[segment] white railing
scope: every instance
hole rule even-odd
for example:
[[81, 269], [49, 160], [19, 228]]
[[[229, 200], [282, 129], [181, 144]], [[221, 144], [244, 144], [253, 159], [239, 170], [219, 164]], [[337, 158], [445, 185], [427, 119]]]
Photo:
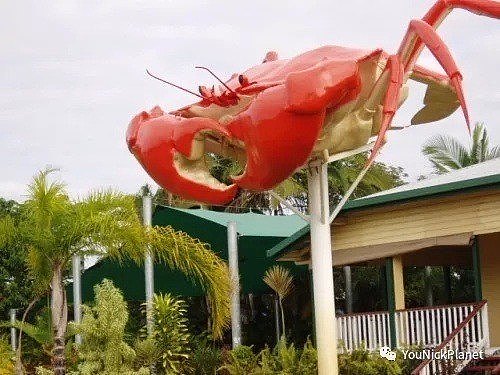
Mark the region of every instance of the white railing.
[[[455, 328], [444, 338], [443, 342], [436, 346], [431, 348], [434, 353], [445, 352], [452, 350], [471, 352], [476, 352], [485, 348], [489, 347], [489, 339], [488, 316], [487, 305], [486, 301], [482, 301], [474, 306], [473, 308]], [[436, 359], [430, 358], [422, 362], [412, 373], [412, 375], [423, 375], [446, 374], [458, 373], [470, 362], [471, 358], [465, 357], [464, 359], [444, 360], [438, 357]]]
[[[469, 303], [471, 304], [450, 305], [427, 308], [408, 309], [396, 311], [395, 317], [396, 329], [396, 343], [398, 348], [411, 345], [419, 345], [429, 348], [435, 347], [441, 344], [474, 310], [479, 304]], [[364, 345], [368, 350], [375, 350], [381, 347], [390, 345], [390, 329], [388, 312], [374, 312], [370, 313], [350, 314], [337, 317], [337, 337], [343, 344], [344, 350], [351, 351]], [[487, 315], [481, 312], [478, 318], [473, 319], [472, 323], [465, 325], [464, 331], [460, 333], [462, 340], [465, 336], [470, 344], [480, 345], [488, 335]], [[483, 310], [487, 308], [484, 302]]]
[[382, 346], [390, 346], [390, 335], [389, 316], [387, 312], [374, 312], [370, 313], [350, 314], [337, 317], [337, 336], [344, 346], [344, 350], [351, 351], [364, 345], [368, 350], [375, 350]]

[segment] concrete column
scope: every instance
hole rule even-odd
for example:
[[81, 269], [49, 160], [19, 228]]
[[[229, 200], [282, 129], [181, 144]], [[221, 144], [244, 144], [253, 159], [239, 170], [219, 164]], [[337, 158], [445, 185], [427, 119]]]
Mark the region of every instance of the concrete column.
[[[73, 288], [73, 299], [74, 321], [75, 324], [81, 324], [81, 304], [82, 303], [81, 296], [81, 263], [82, 259], [80, 255], [74, 254], [72, 258], [72, 266]], [[82, 338], [80, 334], [76, 334], [75, 337], [75, 344], [80, 345], [82, 342]]]
[[[154, 262], [153, 257], [149, 250], [146, 248], [145, 261], [145, 286], [146, 308], [146, 323], [148, 336], [152, 334], [154, 325], [153, 308], [154, 282]], [[152, 196], [148, 194], [143, 196], [142, 204], [143, 202], [143, 223], [146, 228], [152, 227]]]
[[[15, 352], [17, 348], [17, 332], [16, 328], [12, 327], [11, 327], [10, 331], [11, 337], [11, 348], [13, 352]], [[10, 309], [9, 312], [10, 322], [11, 324], [15, 324], [17, 317], [16, 318], [17, 313], [17, 309]]]
[[317, 167], [310, 168], [308, 175], [308, 189], [310, 221], [311, 251], [311, 257], [313, 280], [314, 310], [316, 335], [316, 341], [318, 357], [318, 375], [338, 375], [336, 324], [334, 294], [331, 234], [329, 220], [329, 209], [327, 175], [327, 165], [323, 164]]
[[241, 329], [240, 295], [239, 271], [238, 258], [237, 228], [235, 222], [229, 222], [227, 227], [228, 245], [228, 259], [231, 279], [233, 283], [233, 288], [231, 296], [231, 316], [232, 338], [232, 344], [234, 348], [242, 344]]

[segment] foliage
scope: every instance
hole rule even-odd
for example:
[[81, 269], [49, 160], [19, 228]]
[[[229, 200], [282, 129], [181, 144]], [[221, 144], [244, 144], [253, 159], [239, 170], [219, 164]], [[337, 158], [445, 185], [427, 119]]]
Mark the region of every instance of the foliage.
[[176, 231], [170, 227], [155, 227], [155, 229], [148, 232], [148, 242], [155, 254], [155, 259], [164, 263], [171, 268], [179, 270], [201, 285], [207, 294], [212, 320], [212, 333], [215, 338], [222, 338], [223, 331], [230, 326], [230, 297], [231, 285], [228, 267], [225, 262], [210, 250], [209, 246], [181, 231]]
[[[367, 154], [359, 154], [349, 158], [329, 164], [328, 169], [328, 176], [330, 188], [330, 198], [332, 202], [337, 202], [344, 194], [363, 168], [367, 160]], [[353, 199], [403, 184], [407, 176], [400, 167], [392, 167], [380, 162], [375, 162], [362, 180], [353, 194]], [[274, 190], [291, 203], [305, 210], [307, 199], [307, 172], [303, 170], [296, 173], [278, 186]], [[257, 193], [251, 192], [241, 192], [227, 207], [227, 211], [237, 211], [247, 208], [257, 209], [268, 212], [273, 209], [282, 212], [284, 208], [266, 192]], [[242, 172], [242, 167], [236, 162], [230, 159], [221, 157], [217, 155], [209, 154], [209, 165], [211, 174], [220, 181], [227, 184], [232, 183], [230, 176]]]
[[100, 284], [95, 286], [95, 307], [83, 306], [83, 318], [81, 324], [75, 326], [75, 332], [82, 335], [83, 342], [78, 351], [81, 361], [75, 374], [89, 375], [98, 373], [107, 375], [130, 374], [149, 374], [149, 370], [145, 368], [134, 369], [134, 362], [136, 355], [135, 351], [124, 341], [125, 327], [128, 317], [127, 305], [120, 291], [109, 280], [105, 280]]
[[339, 374], [344, 375], [399, 375], [403, 373], [397, 362], [393, 362], [381, 357], [378, 353], [369, 351], [365, 348], [361, 348], [354, 350], [350, 353], [340, 353], [338, 357], [339, 370]]
[[258, 355], [253, 352], [252, 347], [241, 345], [235, 348], [227, 353], [227, 357], [225, 365], [220, 368], [225, 371], [231, 375], [250, 375], [258, 373], [259, 365], [258, 367], [259, 361]]
[[456, 138], [445, 135], [438, 135], [431, 138], [423, 145], [422, 150], [423, 154], [427, 156], [429, 160], [432, 164], [436, 173], [441, 174], [454, 170], [480, 163], [495, 158], [500, 157], [500, 146], [489, 147], [489, 138], [484, 124], [478, 123], [475, 126], [472, 137], [472, 144], [468, 147], [460, 143]]
[[8, 341], [5, 337], [0, 337], [0, 375], [9, 375], [14, 374], [14, 354], [11, 350], [10, 345]]
[[47, 309], [43, 309], [36, 317], [34, 323], [24, 322], [17, 320], [12, 324], [10, 321], [2, 322], [0, 324], [1, 327], [13, 327], [19, 330], [22, 330], [24, 334], [28, 336], [40, 345], [43, 349], [47, 350], [52, 344], [53, 338], [52, 331], [50, 325], [50, 319], [49, 312]]
[[69, 270], [71, 259], [74, 254], [108, 256], [118, 260], [131, 259], [139, 263], [143, 261], [145, 251], [148, 247], [157, 260], [164, 262], [171, 268], [178, 269], [192, 278], [206, 289], [213, 313], [213, 329], [215, 337], [220, 337], [223, 331], [229, 324], [229, 301], [230, 281], [227, 266], [204, 244], [170, 228], [153, 228], [145, 230], [138, 217], [134, 197], [108, 190], [92, 192], [87, 197], [77, 200], [70, 200], [63, 183], [49, 180], [52, 169], [47, 169], [37, 174], [28, 188], [29, 192], [27, 201], [23, 204], [20, 215], [20, 220], [16, 221], [10, 216], [0, 217], [0, 248], [17, 243], [25, 250], [30, 273], [40, 293], [51, 289], [51, 319], [54, 336], [53, 364], [64, 372], [64, 339], [67, 321], [67, 301], [63, 284]]
[[303, 350], [299, 350], [292, 344], [287, 344], [286, 340], [283, 336], [276, 346], [272, 351], [267, 347], [258, 354], [254, 354], [252, 347], [244, 346], [239, 346], [228, 353], [225, 365], [220, 368], [221, 372], [231, 375], [310, 375], [317, 374], [317, 360], [316, 351], [309, 340], [305, 344]]
[[276, 265], [266, 271], [263, 280], [269, 287], [275, 291], [277, 295], [278, 295], [281, 313], [283, 334], [285, 334], [285, 322], [283, 304], [283, 299], [290, 294], [293, 288], [293, 277], [287, 269], [279, 265]]
[[416, 358], [411, 359], [407, 357], [406, 360], [404, 356], [403, 350], [407, 350], [413, 352], [419, 352], [423, 350], [425, 346], [419, 345], [414, 345], [410, 346], [406, 346], [396, 350], [396, 362], [401, 369], [403, 375], [410, 375], [413, 370], [423, 361]]
[[31, 279], [26, 276], [27, 272], [26, 257], [22, 248], [17, 241], [9, 241], [14, 231], [14, 227], [20, 218], [21, 205], [12, 200], [6, 200], [0, 197], [0, 317], [7, 317], [11, 308], [22, 308], [28, 305], [33, 296], [33, 284]]
[[153, 338], [157, 347], [161, 353], [161, 365], [167, 374], [174, 374], [185, 373], [188, 366], [190, 335], [187, 328], [186, 307], [183, 300], [173, 297], [169, 294], [164, 295], [160, 294], [154, 296], [153, 302], [154, 310], [154, 327]]
[[192, 353], [190, 357], [190, 366], [194, 375], [214, 375], [221, 364], [222, 358], [222, 350], [214, 345], [213, 340], [209, 335], [203, 334], [192, 338]]

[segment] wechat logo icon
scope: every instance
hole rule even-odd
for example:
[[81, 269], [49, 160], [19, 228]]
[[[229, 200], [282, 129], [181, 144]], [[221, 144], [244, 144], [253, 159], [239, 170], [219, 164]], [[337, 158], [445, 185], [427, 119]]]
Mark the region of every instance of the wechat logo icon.
[[384, 346], [379, 349], [379, 353], [381, 357], [385, 358], [390, 361], [395, 361], [396, 357], [396, 352], [391, 350], [389, 347], [385, 346]]

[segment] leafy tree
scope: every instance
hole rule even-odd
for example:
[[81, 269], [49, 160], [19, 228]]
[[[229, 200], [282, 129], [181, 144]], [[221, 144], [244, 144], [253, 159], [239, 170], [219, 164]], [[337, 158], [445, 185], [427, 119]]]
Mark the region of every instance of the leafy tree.
[[50, 289], [51, 313], [51, 320], [54, 342], [52, 357], [53, 368], [56, 375], [66, 373], [64, 348], [67, 325], [67, 300], [64, 284], [74, 254], [108, 256], [118, 260], [131, 259], [139, 263], [143, 260], [146, 249], [152, 252], [156, 259], [184, 273], [204, 286], [212, 306], [214, 336], [220, 337], [224, 328], [229, 325], [229, 304], [230, 282], [229, 273], [226, 264], [212, 252], [205, 245], [181, 232], [177, 232], [170, 228], [153, 228], [145, 230], [139, 219], [135, 205], [134, 197], [111, 191], [99, 191], [93, 192], [83, 199], [74, 200], [70, 199], [63, 183], [56, 181], [48, 181], [52, 170], [48, 169], [37, 173], [29, 187], [28, 199], [21, 208], [20, 218], [17, 222], [10, 215], [0, 219], [0, 247], [8, 246], [13, 243], [19, 243], [27, 254], [29, 271], [39, 289], [45, 291]]
[[472, 141], [469, 147], [461, 143], [456, 138], [444, 135], [437, 135], [431, 138], [423, 145], [422, 150], [423, 154], [427, 157], [432, 164], [436, 173], [441, 174], [446, 173], [452, 170], [456, 170], [492, 159], [500, 157], [500, 146], [489, 147], [489, 139], [486, 128], [483, 124], [477, 123], [474, 129], [472, 137]]
[[[31, 279], [26, 277], [27, 269], [25, 253], [19, 243], [13, 242], [6, 246], [0, 246], [0, 320], [7, 318], [11, 308], [25, 308], [33, 297], [33, 284]], [[0, 220], [8, 215], [15, 222], [19, 221], [21, 205], [13, 200], [6, 200], [0, 197]]]

